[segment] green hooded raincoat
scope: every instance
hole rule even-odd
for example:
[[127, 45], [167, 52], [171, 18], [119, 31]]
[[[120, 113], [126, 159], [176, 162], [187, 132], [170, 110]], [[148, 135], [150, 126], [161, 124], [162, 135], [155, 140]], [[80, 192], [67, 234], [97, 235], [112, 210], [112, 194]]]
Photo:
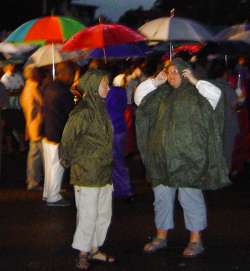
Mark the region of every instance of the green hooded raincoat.
[[[214, 190], [230, 184], [228, 177], [228, 172], [225, 160], [223, 156], [223, 144], [222, 140], [224, 117], [224, 103], [222, 95], [215, 111], [204, 97], [199, 94], [198, 90], [187, 81], [184, 78], [180, 87], [176, 89], [166, 85], [161, 87], [162, 90], [158, 89], [144, 98], [136, 113], [136, 124], [138, 145], [146, 170], [146, 174], [151, 181], [153, 186], [161, 184], [173, 187], [185, 187], [202, 189], [203, 190], [210, 189]], [[176, 65], [180, 73], [187, 66], [177, 62]]]
[[81, 77], [78, 88], [84, 94], [82, 99], [71, 112], [68, 120], [64, 129], [59, 151], [61, 162], [64, 167], [70, 167], [70, 182], [74, 185], [92, 187], [101, 187], [107, 184], [111, 184], [112, 180], [111, 176], [112, 172], [112, 126], [105, 108], [105, 101], [99, 96], [98, 91], [101, 80], [105, 74], [103, 71], [88, 71]]

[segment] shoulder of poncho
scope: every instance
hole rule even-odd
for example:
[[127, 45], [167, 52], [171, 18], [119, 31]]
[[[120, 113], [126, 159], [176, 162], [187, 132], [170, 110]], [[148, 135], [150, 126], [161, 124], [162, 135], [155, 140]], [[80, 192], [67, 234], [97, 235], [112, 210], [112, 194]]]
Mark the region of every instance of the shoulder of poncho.
[[80, 101], [74, 108], [70, 113], [69, 117], [72, 119], [72, 118], [80, 120], [85, 121], [89, 120], [90, 121], [94, 119], [94, 110], [90, 107], [89, 107], [87, 103], [83, 101]]
[[168, 95], [171, 91], [171, 87], [166, 84], [163, 85], [158, 87], [158, 88], [151, 92], [147, 95], [145, 97], [142, 101], [139, 107], [139, 108], [143, 108], [153, 103], [158, 102], [164, 97]]

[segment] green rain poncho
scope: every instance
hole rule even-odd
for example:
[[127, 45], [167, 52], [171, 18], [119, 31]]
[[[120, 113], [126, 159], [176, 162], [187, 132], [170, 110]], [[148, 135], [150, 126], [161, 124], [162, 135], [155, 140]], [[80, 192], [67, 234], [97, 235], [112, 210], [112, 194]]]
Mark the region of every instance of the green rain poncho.
[[[187, 81], [184, 78], [180, 87], [176, 89], [169, 86], [161, 87], [162, 90], [158, 89], [144, 98], [141, 104], [137, 109], [136, 118], [136, 127], [138, 146], [145, 166], [148, 179], [151, 180], [153, 187], [161, 184], [173, 187], [186, 187], [202, 189], [203, 190], [210, 189], [214, 190], [230, 184], [228, 177], [228, 172], [223, 154], [223, 144], [222, 140], [224, 117], [224, 103], [221, 97], [215, 111], [205, 98], [199, 94], [198, 90]], [[183, 69], [188, 67], [185, 62], [176, 60], [175, 64], [180, 73]]]
[[112, 127], [105, 106], [105, 101], [98, 95], [98, 90], [101, 80], [105, 74], [104, 72], [96, 70], [98, 71], [88, 71], [81, 77], [78, 88], [84, 94], [82, 99], [71, 112], [68, 120], [64, 129], [60, 146], [60, 154], [61, 162], [64, 167], [70, 167], [70, 182], [74, 185], [92, 187], [101, 187], [107, 184], [111, 184], [112, 180], [111, 176], [112, 172]]

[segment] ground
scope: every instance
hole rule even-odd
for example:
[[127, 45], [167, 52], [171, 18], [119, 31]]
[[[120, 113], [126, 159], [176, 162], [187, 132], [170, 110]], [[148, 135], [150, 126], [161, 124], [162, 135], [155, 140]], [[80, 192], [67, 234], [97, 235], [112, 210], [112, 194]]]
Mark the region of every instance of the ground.
[[[109, 265], [101, 264], [92, 265], [91, 271], [172, 271], [176, 270], [191, 271], [241, 270], [250, 271], [250, 181], [245, 173], [235, 178], [231, 186], [218, 191], [205, 192], [208, 209], [208, 217], [209, 225], [207, 230], [203, 234], [206, 251], [201, 257], [191, 260], [183, 259], [181, 253], [185, 246], [189, 235], [184, 228], [182, 212], [180, 206], [176, 202], [176, 228], [171, 232], [168, 248], [151, 255], [145, 255], [142, 250], [143, 246], [154, 234], [153, 199], [151, 188], [145, 179], [143, 166], [138, 156], [127, 160], [136, 194], [135, 200], [131, 202], [116, 199], [113, 203], [113, 215], [112, 222], [104, 248], [107, 252], [116, 257], [118, 263]], [[66, 177], [63, 184], [64, 194], [72, 203], [71, 207], [47, 207], [42, 200], [42, 192], [28, 192], [25, 188], [25, 163], [26, 153], [3, 158], [3, 166], [0, 189], [0, 271], [7, 271], [68, 271], [75, 270], [75, 258], [77, 254], [71, 247], [72, 239], [75, 227], [75, 216], [74, 195]]]

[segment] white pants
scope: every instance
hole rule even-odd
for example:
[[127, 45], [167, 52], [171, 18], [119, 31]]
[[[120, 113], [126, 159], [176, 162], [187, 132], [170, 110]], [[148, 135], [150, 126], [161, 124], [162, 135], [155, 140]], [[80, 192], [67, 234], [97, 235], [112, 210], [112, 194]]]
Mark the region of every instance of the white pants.
[[44, 160], [44, 173], [45, 171], [43, 198], [48, 202], [55, 202], [63, 198], [60, 194], [61, 187], [62, 183], [62, 179], [64, 171], [64, 169], [61, 165], [59, 159], [58, 150], [59, 144], [51, 144], [47, 142], [49, 141], [44, 140], [42, 141]]
[[111, 220], [112, 214], [112, 194], [113, 188], [111, 185], [107, 185], [99, 188], [95, 187], [83, 187], [75, 186], [75, 197], [77, 212], [76, 230], [74, 235], [72, 247], [80, 251], [89, 252], [93, 248], [99, 248], [104, 243]]

